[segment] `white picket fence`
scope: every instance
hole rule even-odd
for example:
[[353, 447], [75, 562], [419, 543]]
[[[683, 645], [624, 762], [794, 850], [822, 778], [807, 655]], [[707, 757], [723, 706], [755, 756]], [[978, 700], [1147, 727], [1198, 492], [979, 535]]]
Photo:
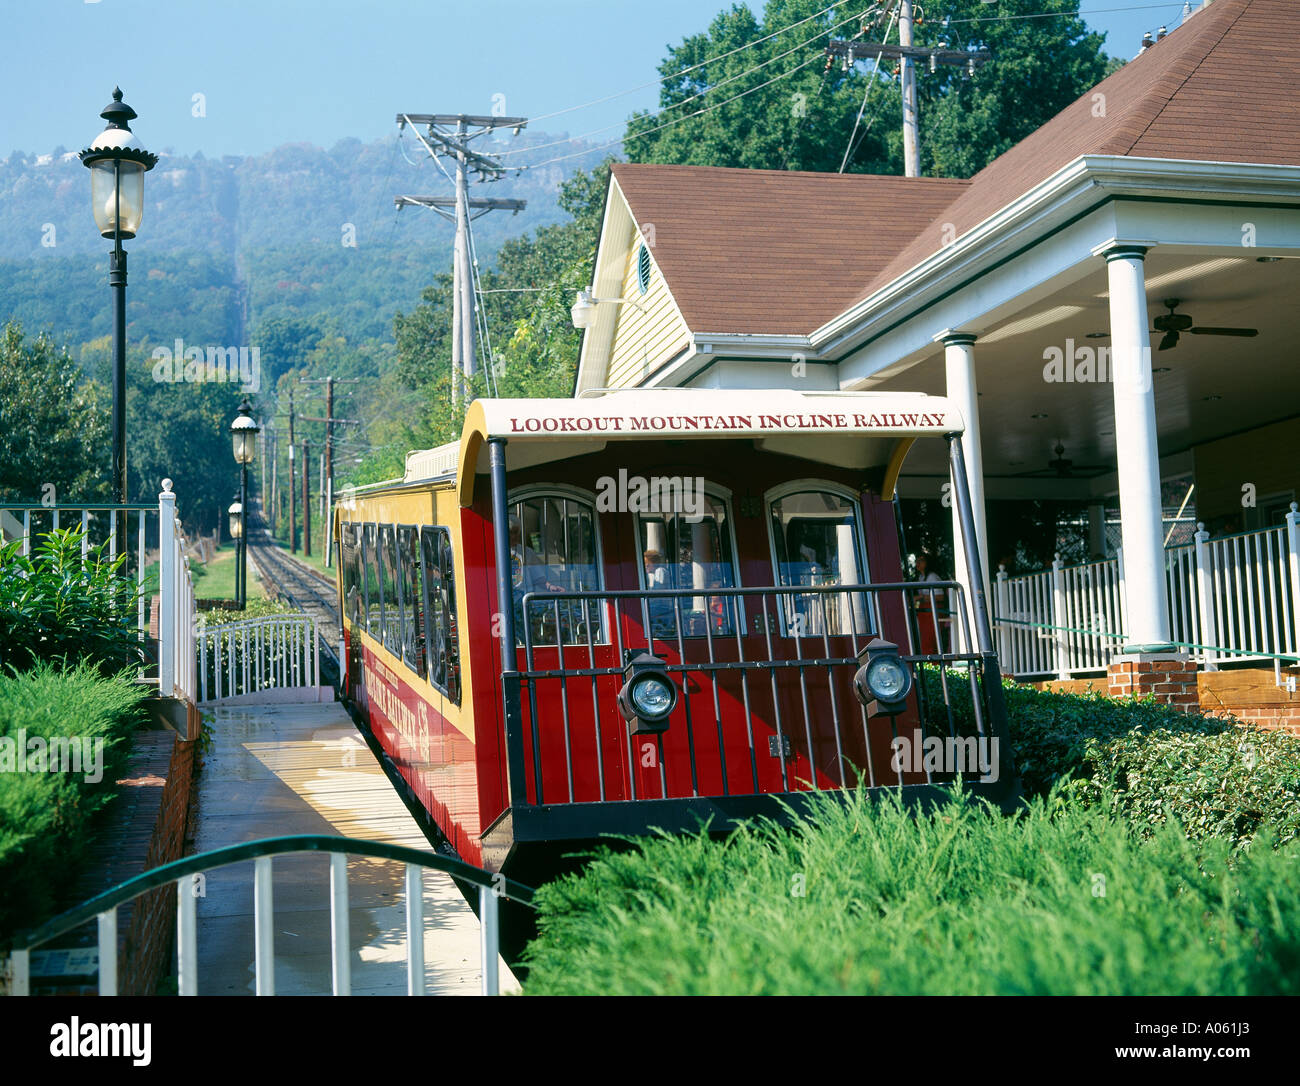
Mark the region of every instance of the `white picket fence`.
[[320, 687], [319, 642], [316, 620], [304, 614], [291, 614], [240, 620], [228, 623], [201, 625], [198, 632], [199, 701], [203, 703], [228, 702], [233, 699], [273, 700], [272, 690], [287, 697], [305, 690], [313, 692], [307, 700], [314, 700]]
[[[1294, 502], [1284, 525], [1212, 540], [1200, 523], [1193, 543], [1166, 549], [1165, 571], [1172, 640], [1195, 657], [1203, 668], [1215, 670], [1220, 660], [1266, 661], [1277, 669], [1300, 658], [1300, 512]], [[1050, 570], [1012, 577], [1000, 569], [994, 587], [995, 625], [1003, 670], [1019, 678], [1054, 674], [1061, 679], [1104, 670], [1125, 641], [1124, 567], [1122, 549], [1114, 559], [1067, 567], [1057, 558]]]

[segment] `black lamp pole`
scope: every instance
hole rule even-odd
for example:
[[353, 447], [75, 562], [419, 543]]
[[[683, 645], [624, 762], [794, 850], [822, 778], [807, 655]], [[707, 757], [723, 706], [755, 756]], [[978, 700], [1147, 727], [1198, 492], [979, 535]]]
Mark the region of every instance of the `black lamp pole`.
[[248, 465], [254, 459], [259, 428], [252, 416], [252, 408], [246, 395], [238, 408], [238, 415], [230, 427], [233, 443], [234, 456], [241, 469], [239, 501], [241, 512], [241, 532], [237, 539], [236, 594], [239, 610], [246, 608], [247, 552], [250, 523], [248, 500]]
[[[112, 451], [111, 470], [114, 502], [123, 506], [127, 500], [126, 411], [126, 309], [127, 255], [121, 241], [135, 237], [143, 212], [143, 174], [154, 167], [158, 156], [139, 148], [128, 123], [138, 116], [122, 99], [122, 90], [115, 88], [112, 101], [99, 115], [109, 123], [105, 131], [78, 157], [92, 172], [92, 204], [96, 223], [103, 237], [113, 239], [114, 247], [110, 257], [110, 284], [113, 302], [112, 335], [113, 356], [111, 429]], [[126, 554], [127, 515], [123, 510], [117, 518], [117, 554]]]

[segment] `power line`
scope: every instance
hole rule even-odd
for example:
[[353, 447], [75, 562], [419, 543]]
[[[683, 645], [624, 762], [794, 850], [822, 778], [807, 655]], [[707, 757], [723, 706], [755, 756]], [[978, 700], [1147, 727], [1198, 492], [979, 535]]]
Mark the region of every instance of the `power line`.
[[[880, 61], [883, 54], [878, 53], [872, 73], [863, 96], [863, 100], [855, 120], [838, 173], [843, 173], [848, 161], [856, 147], [854, 137], [861, 122], [870, 93], [873, 87], [880, 68]], [[883, 41], [887, 42], [897, 14], [897, 4], [891, 3], [892, 10], [889, 23], [883, 36]], [[864, 139], [871, 126], [870, 121], [863, 133]]]
[[707, 113], [764, 88], [792, 75], [820, 58], [815, 54], [788, 71], [722, 101], [670, 120], [622, 139], [618, 139], [580, 151], [517, 167], [507, 167], [513, 172], [521, 172], [597, 152], [653, 133]]
[[[700, 98], [728, 84], [744, 78], [796, 52], [825, 35], [833, 32], [842, 26], [861, 19], [868, 13], [864, 11], [834, 23], [793, 47], [742, 72], [731, 75], [690, 96], [647, 116], [659, 116]], [[547, 143], [503, 151], [498, 154], [497, 158], [505, 158], [512, 155], [532, 152], [551, 147], [572, 143], [619, 127], [626, 122], [615, 122], [576, 136], [559, 139]]]
[[825, 8], [807, 17], [779, 30], [748, 43], [655, 80], [587, 102], [548, 113], [532, 118], [534, 123], [610, 101], [681, 77], [691, 72], [762, 44], [807, 23], [825, 16], [850, 0], [835, 0]]

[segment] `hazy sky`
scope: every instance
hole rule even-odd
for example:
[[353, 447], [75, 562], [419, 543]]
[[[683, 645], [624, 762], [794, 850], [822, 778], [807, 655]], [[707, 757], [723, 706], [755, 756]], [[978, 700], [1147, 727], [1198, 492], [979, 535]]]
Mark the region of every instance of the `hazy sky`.
[[[260, 153], [285, 142], [309, 142], [328, 147], [347, 135], [369, 140], [395, 131], [395, 112], [492, 112], [495, 94], [510, 114], [538, 117], [653, 82], [668, 45], [703, 29], [727, 0], [197, 0], [0, 0], [0, 94], [10, 105], [0, 112], [0, 153], [82, 149], [103, 129], [98, 115], [118, 83], [140, 116], [134, 127], [146, 148], [209, 155]], [[1183, 4], [1139, 0], [1082, 0], [1085, 17], [1093, 28], [1109, 32], [1106, 51], [1129, 58], [1137, 51], [1142, 32], [1177, 20]], [[656, 87], [650, 86], [599, 104], [536, 121], [535, 130], [580, 135], [610, 126], [592, 140], [617, 139], [629, 111], [656, 106]], [[196, 94], [206, 116], [196, 117]], [[846, 13], [866, 5], [850, 0]]]

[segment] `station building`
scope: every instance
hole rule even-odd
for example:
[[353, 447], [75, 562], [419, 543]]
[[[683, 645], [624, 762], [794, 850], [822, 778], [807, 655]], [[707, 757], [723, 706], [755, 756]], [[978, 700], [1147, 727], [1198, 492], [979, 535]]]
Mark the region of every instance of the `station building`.
[[[1025, 676], [1130, 675], [1141, 671], [1216, 668], [1245, 660], [1276, 670], [1282, 688], [1300, 624], [1300, 570], [1294, 505], [1300, 478], [1300, 393], [1291, 338], [1300, 322], [1300, 53], [1287, 0], [1214, 0], [969, 180], [825, 174], [628, 163], [613, 166], [590, 297], [575, 394], [630, 387], [774, 388], [916, 391], [947, 395], [967, 417], [966, 456], [991, 594], [1012, 672]], [[1086, 524], [1087, 552], [1075, 567], [1041, 554], [1042, 570], [1000, 570], [998, 526], [1016, 501], [1075, 501]], [[917, 449], [897, 484], [898, 497], [943, 499], [947, 465]]]

